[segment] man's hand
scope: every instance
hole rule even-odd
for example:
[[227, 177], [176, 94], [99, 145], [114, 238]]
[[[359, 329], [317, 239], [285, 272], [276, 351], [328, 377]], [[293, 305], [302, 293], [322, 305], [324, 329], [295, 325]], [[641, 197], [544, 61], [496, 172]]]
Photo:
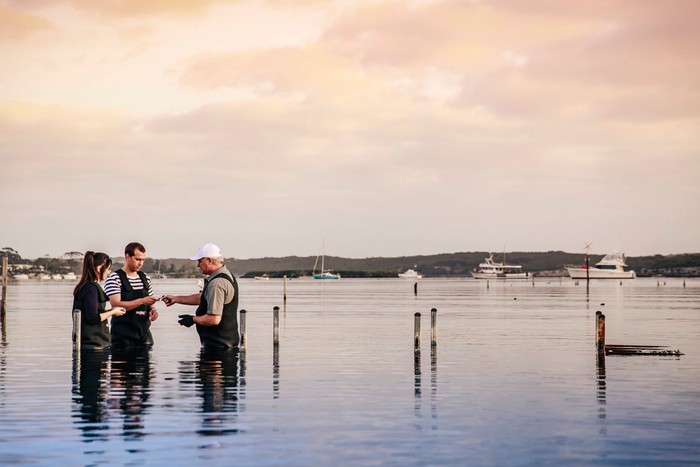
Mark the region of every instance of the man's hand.
[[151, 308], [150, 311], [150, 321], [154, 321], [158, 319], [159, 315], [157, 310], [155, 308]]
[[141, 301], [141, 305], [145, 305], [149, 306], [152, 305], [158, 301], [158, 300], [156, 297], [152, 296], [148, 296], [140, 299]]
[[178, 323], [183, 326], [190, 327], [194, 324], [195, 324], [193, 319], [194, 317], [193, 315], [185, 314], [181, 315], [179, 315], [179, 318]]
[[165, 295], [161, 297], [161, 301], [163, 301], [167, 307], [169, 307], [176, 303], [175, 297], [171, 295]]

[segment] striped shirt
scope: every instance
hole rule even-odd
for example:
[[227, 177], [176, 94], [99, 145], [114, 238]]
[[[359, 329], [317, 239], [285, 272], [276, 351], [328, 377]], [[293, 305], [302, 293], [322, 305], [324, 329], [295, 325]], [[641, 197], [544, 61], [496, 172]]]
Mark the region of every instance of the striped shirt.
[[[107, 278], [104, 285], [104, 289], [107, 296], [112, 296], [116, 294], [121, 294], [121, 281], [118, 274], [116, 272], [112, 272]], [[134, 290], [143, 290], [143, 285], [138, 274], [134, 276], [127, 276], [131, 285]], [[152, 297], [153, 293], [152, 286], [150, 278], [146, 275], [148, 290], [148, 295]]]

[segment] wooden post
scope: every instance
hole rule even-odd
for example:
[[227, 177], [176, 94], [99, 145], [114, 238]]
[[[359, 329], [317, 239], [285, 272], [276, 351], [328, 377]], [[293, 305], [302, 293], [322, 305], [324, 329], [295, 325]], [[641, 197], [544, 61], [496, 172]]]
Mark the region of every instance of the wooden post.
[[605, 316], [602, 312], [598, 311], [596, 313], [596, 341], [595, 343], [598, 354], [605, 354]]
[[488, 278], [486, 283], [487, 285], [487, 291], [489, 288], [489, 281]]
[[421, 343], [421, 326], [420, 322], [421, 314], [417, 311], [414, 316], [414, 353], [420, 353]]
[[417, 296], [418, 292], [418, 284], [416, 281], [414, 284], [414, 296]]
[[81, 347], [81, 309], [74, 309], [72, 313], [73, 329], [73, 347], [75, 351], [80, 351]]
[[273, 346], [278, 348], [279, 344], [279, 308], [280, 307], [276, 306], [273, 309]]
[[432, 307], [431, 312], [431, 348], [433, 348], [437, 346], [437, 309]]
[[247, 330], [246, 323], [247, 313], [245, 309], [240, 309], [240, 336], [239, 349], [242, 353], [246, 351], [247, 343]]
[[590, 265], [590, 259], [587, 252], [586, 259], [586, 285], [587, 291], [588, 293], [590, 282], [590, 271], [589, 273]]
[[283, 278], [283, 299], [286, 304], [287, 296], [287, 275], [284, 275]]
[[8, 269], [8, 257], [3, 255], [2, 260], [2, 296], [0, 304], [0, 314], [5, 315], [6, 311], [7, 298], [8, 278], [9, 273]]

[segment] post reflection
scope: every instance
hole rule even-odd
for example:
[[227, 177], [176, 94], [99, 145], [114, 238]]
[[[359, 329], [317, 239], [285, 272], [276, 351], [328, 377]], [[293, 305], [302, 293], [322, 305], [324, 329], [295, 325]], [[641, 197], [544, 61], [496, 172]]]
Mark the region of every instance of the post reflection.
[[109, 416], [108, 400], [109, 392], [108, 378], [109, 350], [102, 350], [84, 349], [73, 353], [72, 390], [72, 411], [74, 422], [82, 433], [84, 442], [90, 442], [107, 439], [109, 426], [108, 422]]
[[437, 419], [437, 346], [431, 346], [431, 416], [433, 419]]
[[239, 408], [238, 365], [239, 355], [237, 349], [216, 350], [202, 348], [200, 358], [195, 370], [197, 385], [202, 401], [201, 411], [202, 415], [202, 427], [197, 433], [204, 436], [234, 434], [238, 432], [237, 421]]
[[[414, 416], [418, 419], [422, 419], [422, 391], [421, 384], [422, 386], [421, 377], [421, 356], [420, 352], [414, 352], [414, 385], [413, 383], [414, 391]], [[419, 422], [414, 425], [417, 430], [421, 430], [422, 426]]]
[[112, 353], [111, 372], [110, 379], [112, 394], [118, 397], [118, 407], [123, 419], [123, 436], [128, 440], [135, 440], [146, 436], [144, 419], [149, 406], [148, 401], [151, 390], [150, 386], [153, 378], [150, 365], [150, 347], [137, 346], [120, 348], [113, 348]]
[[279, 345], [273, 345], [273, 375], [272, 379], [273, 387], [273, 399], [278, 399], [279, 397], [280, 368], [279, 361]]
[[5, 377], [7, 370], [7, 365], [6, 350], [7, 346], [6, 323], [6, 318], [4, 314], [0, 314], [0, 330], [1, 334], [0, 345], [0, 388], [4, 393], [5, 387]]

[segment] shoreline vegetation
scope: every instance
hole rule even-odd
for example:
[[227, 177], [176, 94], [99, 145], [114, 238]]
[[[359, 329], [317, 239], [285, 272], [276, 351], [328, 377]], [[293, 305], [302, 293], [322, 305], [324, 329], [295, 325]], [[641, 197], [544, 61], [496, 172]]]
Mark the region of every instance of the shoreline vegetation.
[[[325, 262], [333, 266], [333, 272], [338, 273], [344, 278], [393, 278], [408, 269], [415, 269], [425, 277], [467, 277], [491, 253], [487, 252], [458, 252], [441, 254], [394, 257], [378, 257], [357, 259], [326, 255]], [[288, 256], [246, 259], [226, 258], [226, 265], [233, 274], [242, 278], [252, 278], [266, 274], [271, 278], [297, 278], [311, 275], [316, 256]], [[10, 276], [25, 275], [32, 278], [73, 273], [79, 276], [82, 264], [82, 252], [69, 252], [58, 258], [46, 256], [31, 260], [22, 258], [16, 250], [6, 247], [0, 250], [0, 257], [8, 256]], [[700, 277], [700, 253], [685, 253], [685, 254], [627, 257], [628, 268], [636, 271], [637, 277]], [[524, 270], [537, 277], [568, 277], [565, 266], [584, 264], [585, 254], [557, 251], [542, 252], [506, 252], [507, 263], [522, 265]], [[194, 262], [184, 258], [171, 258], [165, 259], [147, 258], [142, 269], [153, 278], [198, 278], [202, 276]], [[594, 264], [605, 255], [590, 254], [590, 264]], [[115, 258], [114, 268], [122, 267], [119, 258]], [[499, 254], [495, 253], [495, 260], [499, 262]]]

